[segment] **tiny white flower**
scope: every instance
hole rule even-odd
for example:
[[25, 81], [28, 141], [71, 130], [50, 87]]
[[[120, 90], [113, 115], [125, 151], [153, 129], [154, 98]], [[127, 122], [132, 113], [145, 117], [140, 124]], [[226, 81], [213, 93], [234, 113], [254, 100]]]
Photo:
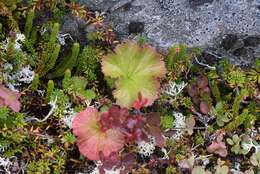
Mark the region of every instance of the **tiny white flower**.
[[[25, 40], [25, 35], [24, 34], [16, 33], [15, 43], [14, 44], [14, 48], [17, 50], [21, 50], [21, 43], [19, 42], [24, 42]], [[3, 43], [3, 48], [6, 50], [9, 44], [10, 40], [8, 37]]]

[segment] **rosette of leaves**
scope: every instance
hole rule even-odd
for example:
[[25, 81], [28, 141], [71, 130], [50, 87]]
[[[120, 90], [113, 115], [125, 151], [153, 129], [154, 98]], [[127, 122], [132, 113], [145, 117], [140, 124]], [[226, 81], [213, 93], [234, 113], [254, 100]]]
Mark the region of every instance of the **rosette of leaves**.
[[115, 52], [108, 55], [103, 59], [102, 64], [102, 70], [105, 75], [106, 76], [117, 79], [116, 82], [116, 89], [113, 94], [117, 100], [117, 104], [128, 108], [132, 107], [135, 102], [139, 101], [141, 95], [142, 101], [142, 106], [148, 106], [152, 104], [154, 100], [158, 97], [158, 92], [160, 84], [158, 79], [163, 77], [166, 72], [165, 65], [160, 55], [153, 48], [148, 45], [143, 45], [141, 46], [136, 43], [137, 42], [129, 41], [119, 45], [115, 50]]
[[227, 83], [232, 87], [243, 87], [247, 81], [246, 76], [244, 72], [245, 71], [243, 71], [239, 69], [235, 69], [233, 70], [232, 70], [227, 74], [226, 79]]
[[236, 154], [244, 154], [244, 155], [248, 153], [248, 152], [247, 150], [242, 148], [241, 145], [242, 139], [236, 134], [232, 136], [232, 140], [231, 138], [227, 138], [227, 143], [232, 146], [231, 151], [235, 153]]
[[172, 115], [168, 114], [164, 116], [161, 116], [161, 124], [162, 128], [167, 129], [172, 128], [173, 127], [174, 119]]

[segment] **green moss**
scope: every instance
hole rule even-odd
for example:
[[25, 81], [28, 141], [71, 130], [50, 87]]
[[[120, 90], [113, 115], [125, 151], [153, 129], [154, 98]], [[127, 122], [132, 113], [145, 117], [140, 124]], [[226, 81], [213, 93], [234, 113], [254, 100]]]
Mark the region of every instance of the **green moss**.
[[218, 87], [218, 83], [214, 80], [213, 80], [209, 82], [209, 87], [210, 85], [211, 92], [214, 97], [216, 101], [216, 102], [220, 102], [221, 101], [221, 97], [219, 88]]
[[254, 125], [256, 118], [255, 116], [249, 113], [247, 109], [246, 108], [243, 112], [232, 121], [225, 126], [225, 129], [228, 131], [232, 131], [236, 130], [239, 126], [244, 125], [245, 128], [250, 128]]
[[78, 75], [83, 75], [86, 79], [87, 81], [92, 82], [96, 80], [97, 80], [97, 75], [99, 66], [98, 57], [98, 51], [93, 48], [94, 47], [88, 46], [84, 48], [78, 58], [78, 62], [76, 66], [76, 71], [75, 75], [80, 76]]
[[162, 128], [167, 129], [168, 129], [173, 127], [173, 124], [174, 120], [172, 115], [163, 115], [165, 116], [161, 116], [161, 121], [160, 121]]
[[229, 85], [233, 86], [237, 86], [242, 87], [245, 85], [246, 81], [246, 76], [244, 72], [241, 70], [238, 69], [234, 70], [230, 70], [232, 71], [227, 74], [226, 79]]
[[240, 104], [243, 100], [248, 94], [248, 91], [245, 89], [243, 89], [239, 92], [241, 93], [236, 95], [238, 96], [236, 96], [232, 107], [232, 113], [234, 117], [237, 117], [239, 114]]
[[172, 75], [177, 79], [181, 77], [182, 74], [188, 71], [188, 70], [191, 66], [191, 62], [193, 57], [193, 53], [192, 52], [188, 52], [187, 47], [187, 46], [183, 44], [179, 44], [179, 45], [172, 46], [169, 50], [169, 52], [166, 58], [166, 66], [169, 72], [173, 73]]

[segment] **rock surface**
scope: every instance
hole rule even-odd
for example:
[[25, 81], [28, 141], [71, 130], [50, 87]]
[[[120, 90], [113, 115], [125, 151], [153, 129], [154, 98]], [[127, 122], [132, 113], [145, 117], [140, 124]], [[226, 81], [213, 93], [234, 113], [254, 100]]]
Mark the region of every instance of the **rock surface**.
[[260, 0], [80, 0], [80, 2], [95, 10], [99, 10], [108, 12], [110, 20], [112, 21], [115, 29], [122, 37], [128, 37], [128, 26], [131, 21], [144, 22], [144, 33], [147, 37], [150, 40], [157, 45], [163, 47], [167, 47], [175, 43], [183, 42], [192, 45], [203, 45], [210, 42], [221, 33], [259, 34], [260, 34]]
[[[235, 34], [246, 35], [256, 36], [254, 46], [247, 46], [250, 47], [256, 47], [259, 52], [260, 18], [260, 0], [77, 0], [81, 3], [87, 6], [93, 10], [97, 10], [107, 12], [108, 18], [117, 33], [122, 39], [133, 38], [140, 32], [154, 45], [162, 48], [166, 48], [177, 43], [185, 43], [190, 46], [215, 45], [218, 38], [223, 38], [226, 34], [237, 35]], [[141, 24], [139, 25], [131, 26], [133, 24]], [[227, 49], [223, 49], [230, 51], [231, 47]]]

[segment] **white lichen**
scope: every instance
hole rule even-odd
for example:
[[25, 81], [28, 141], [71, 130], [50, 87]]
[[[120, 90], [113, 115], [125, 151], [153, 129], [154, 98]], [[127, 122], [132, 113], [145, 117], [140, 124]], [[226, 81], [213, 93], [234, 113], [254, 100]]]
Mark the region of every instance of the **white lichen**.
[[11, 174], [10, 169], [10, 165], [11, 167], [12, 163], [8, 158], [4, 158], [0, 157], [0, 167], [1, 167], [5, 170], [1, 170], [0, 168], [0, 172], [5, 172], [9, 174], [10, 172]]
[[15, 74], [15, 78], [16, 78], [18, 82], [20, 82], [24, 83], [29, 84], [33, 81], [35, 74], [35, 72], [30, 69], [32, 68], [28, 65], [24, 67], [19, 71], [17, 72], [19, 73]]
[[[24, 34], [16, 33], [16, 37], [14, 41], [14, 47], [15, 49], [20, 51], [21, 49], [22, 44], [21, 43], [25, 41], [25, 36]], [[3, 47], [6, 51], [10, 42], [10, 38], [7, 38], [3, 43]]]
[[[18, 165], [17, 161], [17, 157], [13, 156], [9, 158], [4, 158], [0, 156], [0, 173], [4, 172], [6, 174], [12, 174], [13, 172], [11, 171], [12, 167], [14, 167]], [[21, 170], [22, 173], [24, 173], [24, 170]]]
[[11, 73], [13, 69], [13, 65], [8, 63], [7, 63], [5, 64], [4, 65], [4, 72], [3, 77], [6, 82], [6, 84], [9, 89], [13, 91], [19, 91], [18, 88], [20, 86], [23, 84], [29, 84], [33, 81], [35, 74], [35, 73], [31, 68], [29, 65], [22, 67], [21, 69], [14, 73]]
[[69, 33], [67, 33], [63, 34], [59, 32], [57, 35], [57, 38], [60, 44], [63, 46], [66, 44], [66, 39], [68, 38], [72, 40], [73, 42], [73, 39]]
[[42, 27], [40, 30], [40, 33], [42, 37], [47, 31], [48, 31], [46, 27]]
[[72, 128], [72, 122], [76, 115], [76, 113], [72, 107], [72, 104], [71, 103], [67, 103], [65, 107], [64, 113], [64, 117], [62, 119], [64, 123], [67, 127]]
[[155, 149], [155, 137], [151, 136], [148, 137], [149, 141], [148, 142], [144, 141], [141, 141], [137, 142], [137, 146], [139, 151], [138, 150], [139, 154], [140, 154], [144, 156], [150, 156], [152, 153], [153, 155], [153, 153]]
[[184, 129], [186, 126], [185, 120], [185, 116], [182, 113], [178, 112], [173, 112], [173, 116], [175, 117], [175, 121], [174, 121], [173, 125], [176, 130], [175, 134], [171, 137], [174, 139], [175, 139], [179, 140], [182, 136], [183, 132], [184, 134]]
[[250, 138], [249, 142], [242, 142], [242, 148], [248, 152], [253, 148], [255, 148], [255, 151], [256, 153], [260, 151], [260, 145], [256, 142], [251, 139]]
[[169, 157], [167, 150], [164, 148], [161, 149], [161, 150], [164, 154], [163, 158], [161, 159], [167, 159], [168, 161]]
[[[120, 174], [120, 170], [121, 172], [122, 168], [117, 168], [113, 167], [113, 168], [109, 170], [107, 169], [105, 169], [105, 174]], [[99, 168], [102, 164], [101, 161], [97, 161], [96, 164], [96, 166], [90, 174], [100, 174], [99, 169]], [[82, 173], [77, 173], [80, 174], [84, 174]]]
[[41, 120], [35, 117], [27, 117], [25, 120], [28, 122], [32, 121], [36, 121], [40, 123], [46, 121], [54, 112], [58, 107], [57, 104], [57, 95], [54, 100], [49, 102], [49, 104], [51, 107], [51, 108], [48, 114]]
[[176, 99], [177, 95], [181, 93], [183, 89], [187, 86], [187, 82], [186, 84], [183, 80], [181, 83], [177, 84], [176, 82], [170, 81], [168, 85], [164, 91], [163, 92], [168, 95], [172, 97], [174, 99]]

